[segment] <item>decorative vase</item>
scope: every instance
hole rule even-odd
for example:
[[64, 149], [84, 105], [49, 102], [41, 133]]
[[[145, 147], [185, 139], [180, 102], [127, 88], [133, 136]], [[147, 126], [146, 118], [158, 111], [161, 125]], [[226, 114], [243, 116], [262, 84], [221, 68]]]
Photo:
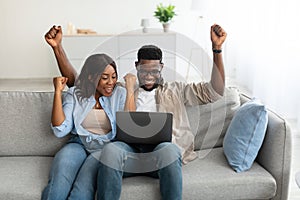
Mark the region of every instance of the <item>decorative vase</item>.
[[163, 28], [164, 32], [169, 32], [170, 23], [163, 23], [162, 26], [163, 24]]

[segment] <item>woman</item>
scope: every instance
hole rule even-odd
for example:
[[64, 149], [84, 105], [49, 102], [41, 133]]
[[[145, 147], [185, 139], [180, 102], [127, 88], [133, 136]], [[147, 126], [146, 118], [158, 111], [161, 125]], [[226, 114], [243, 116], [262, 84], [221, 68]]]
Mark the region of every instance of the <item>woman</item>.
[[117, 76], [116, 64], [110, 57], [104, 54], [96, 54], [87, 58], [80, 74], [75, 83], [75, 86], [70, 88], [64, 97], [63, 102], [61, 98], [62, 92], [66, 85], [68, 79], [64, 77], [57, 77], [53, 79], [55, 89], [52, 113], [51, 123], [54, 134], [58, 137], [63, 137], [71, 133], [71, 137], [68, 143], [56, 154], [52, 165], [48, 184], [44, 190], [42, 195], [42, 199], [94, 199], [96, 189], [97, 175], [99, 164], [98, 158], [104, 145], [114, 138], [116, 133], [115, 118], [116, 111], [124, 109], [126, 97], [126, 90], [122, 87], [116, 86]]

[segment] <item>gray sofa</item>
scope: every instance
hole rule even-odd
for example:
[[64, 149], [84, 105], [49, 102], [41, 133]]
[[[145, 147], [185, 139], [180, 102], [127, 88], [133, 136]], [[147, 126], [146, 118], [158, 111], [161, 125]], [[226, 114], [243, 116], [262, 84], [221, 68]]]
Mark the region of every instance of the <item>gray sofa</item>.
[[[287, 199], [289, 182], [291, 157], [291, 135], [290, 130], [285, 120], [274, 112], [268, 110], [269, 120], [265, 139], [255, 162], [249, 171], [237, 173], [229, 166], [223, 153], [222, 142], [226, 129], [236, 109], [243, 103], [249, 100], [245, 95], [231, 93], [225, 96], [227, 100], [196, 108], [188, 108], [188, 113], [195, 136], [195, 147], [200, 157], [183, 167], [183, 199], [191, 200], [208, 199]], [[52, 133], [50, 126], [50, 120], [53, 92], [35, 92], [1, 91], [0, 96], [0, 192], [0, 200], [16, 199], [29, 200], [40, 199], [42, 190], [47, 183], [49, 171], [53, 157], [60, 147], [66, 142], [67, 138], [58, 139]], [[133, 177], [124, 179], [121, 199], [160, 199], [158, 180], [147, 177]], [[220, 113], [219, 108], [226, 112], [226, 118], [222, 121], [221, 134], [215, 135], [211, 133], [219, 123], [217, 119], [213, 120], [216, 113]]]

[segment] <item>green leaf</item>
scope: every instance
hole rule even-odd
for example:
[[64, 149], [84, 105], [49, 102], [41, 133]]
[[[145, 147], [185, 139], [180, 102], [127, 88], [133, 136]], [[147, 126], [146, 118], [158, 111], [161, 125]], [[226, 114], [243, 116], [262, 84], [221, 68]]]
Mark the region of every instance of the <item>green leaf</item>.
[[156, 11], [155, 9], [154, 15], [160, 22], [165, 23], [169, 22], [175, 15], [176, 17], [176, 14], [174, 10], [175, 8], [175, 6], [170, 4], [171, 5], [165, 6], [164, 7], [162, 3], [160, 3], [160, 4], [156, 6]]

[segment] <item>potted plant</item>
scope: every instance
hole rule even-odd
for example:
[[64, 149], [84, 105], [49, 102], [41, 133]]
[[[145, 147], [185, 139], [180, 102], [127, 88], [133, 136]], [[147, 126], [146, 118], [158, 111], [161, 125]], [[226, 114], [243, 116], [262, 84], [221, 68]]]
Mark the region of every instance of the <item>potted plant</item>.
[[157, 4], [156, 11], [154, 12], [154, 16], [162, 23], [164, 30], [164, 32], [168, 32], [169, 28], [170, 22], [174, 16], [176, 16], [175, 10], [174, 12], [175, 6], [173, 5], [163, 6], [161, 2], [158, 6]]

